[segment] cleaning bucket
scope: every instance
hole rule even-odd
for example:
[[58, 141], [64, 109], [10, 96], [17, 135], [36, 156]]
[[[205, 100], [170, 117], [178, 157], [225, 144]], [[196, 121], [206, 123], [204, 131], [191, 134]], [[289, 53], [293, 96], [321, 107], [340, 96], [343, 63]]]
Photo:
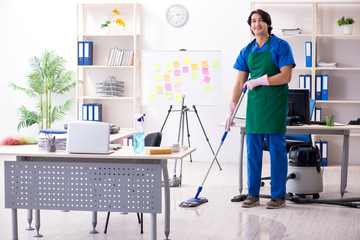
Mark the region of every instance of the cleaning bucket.
[[288, 172], [289, 174], [294, 173], [296, 177], [288, 180], [286, 185], [286, 189], [289, 194], [290, 195], [294, 194], [299, 195], [313, 195], [313, 199], [319, 198], [319, 193], [323, 191], [323, 186], [321, 165], [320, 158], [320, 152], [318, 148], [315, 148], [311, 145], [304, 145], [300, 144], [292, 147], [289, 152], [289, 165]]

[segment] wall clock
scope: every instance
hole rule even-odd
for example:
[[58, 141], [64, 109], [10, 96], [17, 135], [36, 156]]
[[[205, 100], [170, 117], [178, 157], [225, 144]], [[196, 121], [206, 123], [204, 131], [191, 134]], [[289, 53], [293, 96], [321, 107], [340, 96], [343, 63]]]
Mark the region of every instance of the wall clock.
[[183, 5], [177, 4], [170, 6], [166, 11], [165, 16], [167, 21], [171, 26], [176, 27], [180, 27], [184, 25], [187, 21], [189, 16], [187, 9]]

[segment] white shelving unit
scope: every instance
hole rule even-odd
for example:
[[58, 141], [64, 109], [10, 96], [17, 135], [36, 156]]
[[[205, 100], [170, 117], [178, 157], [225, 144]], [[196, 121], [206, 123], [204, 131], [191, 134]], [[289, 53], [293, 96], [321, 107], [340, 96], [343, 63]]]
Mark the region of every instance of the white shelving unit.
[[[141, 112], [140, 99], [140, 81], [141, 33], [141, 5], [136, 3], [82, 3], [77, 5], [77, 41], [93, 41], [93, 65], [79, 65], [77, 68], [76, 106], [78, 119], [82, 119], [82, 104], [87, 103], [102, 103], [102, 117], [103, 121], [115, 124], [121, 127], [122, 130], [135, 130], [135, 122], [134, 118], [135, 114]], [[114, 76], [117, 80], [124, 81], [125, 85], [123, 97], [105, 97], [96, 93], [96, 83], [104, 81], [109, 76]], [[107, 66], [107, 62], [111, 49], [116, 47], [123, 50], [128, 49], [134, 50], [134, 64], [130, 66]], [[108, 18], [114, 9], [118, 10], [119, 14], [114, 17], [113, 21], [120, 17], [126, 24], [125, 30], [121, 28], [113, 22], [110, 25], [110, 33], [106, 33], [100, 27]]]
[[[251, 2], [251, 10], [260, 8], [266, 11], [271, 15], [274, 29], [273, 33], [289, 42], [292, 48], [297, 66], [293, 71], [293, 78], [290, 85], [291, 88], [298, 88], [299, 84], [299, 74], [312, 74], [312, 98], [315, 98], [315, 76], [323, 74], [329, 75], [329, 101], [317, 101], [316, 106], [322, 108], [322, 118], [333, 113], [336, 115], [336, 121], [343, 122], [347, 122], [360, 117], [360, 54], [359, 50], [360, 44], [360, 2], [322, 2]], [[355, 21], [352, 35], [343, 35], [341, 27], [337, 26], [337, 20], [343, 16], [348, 17], [352, 17]], [[305, 41], [312, 41], [312, 67], [305, 67]], [[302, 28], [302, 34], [298, 35], [283, 35], [280, 30], [284, 28]], [[318, 61], [333, 62], [338, 63], [336, 68], [317, 67], [316, 64]]]

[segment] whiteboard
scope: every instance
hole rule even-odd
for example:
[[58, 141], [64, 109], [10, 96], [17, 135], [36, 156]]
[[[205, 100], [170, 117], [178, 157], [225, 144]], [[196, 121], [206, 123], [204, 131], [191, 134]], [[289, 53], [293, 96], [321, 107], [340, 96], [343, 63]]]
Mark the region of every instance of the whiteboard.
[[181, 105], [182, 95], [185, 95], [185, 105], [221, 105], [221, 51], [142, 51], [141, 76], [141, 93], [142, 105]]

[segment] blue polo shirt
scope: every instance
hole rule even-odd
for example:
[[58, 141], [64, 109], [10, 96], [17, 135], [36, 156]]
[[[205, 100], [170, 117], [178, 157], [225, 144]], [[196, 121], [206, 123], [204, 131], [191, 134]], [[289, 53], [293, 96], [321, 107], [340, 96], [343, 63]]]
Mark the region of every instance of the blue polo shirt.
[[[284, 40], [279, 38], [272, 34], [270, 44], [270, 55], [274, 63], [279, 69], [287, 65], [292, 64], [293, 68], [296, 66], [295, 62], [290, 45]], [[256, 43], [254, 44], [257, 39], [252, 40], [247, 46], [243, 48], [238, 56], [234, 65], [234, 68], [240, 71], [249, 72], [247, 64], [247, 60], [251, 49], [253, 53], [267, 51], [268, 40], [260, 49]], [[251, 48], [254, 43], [253, 49]]]

